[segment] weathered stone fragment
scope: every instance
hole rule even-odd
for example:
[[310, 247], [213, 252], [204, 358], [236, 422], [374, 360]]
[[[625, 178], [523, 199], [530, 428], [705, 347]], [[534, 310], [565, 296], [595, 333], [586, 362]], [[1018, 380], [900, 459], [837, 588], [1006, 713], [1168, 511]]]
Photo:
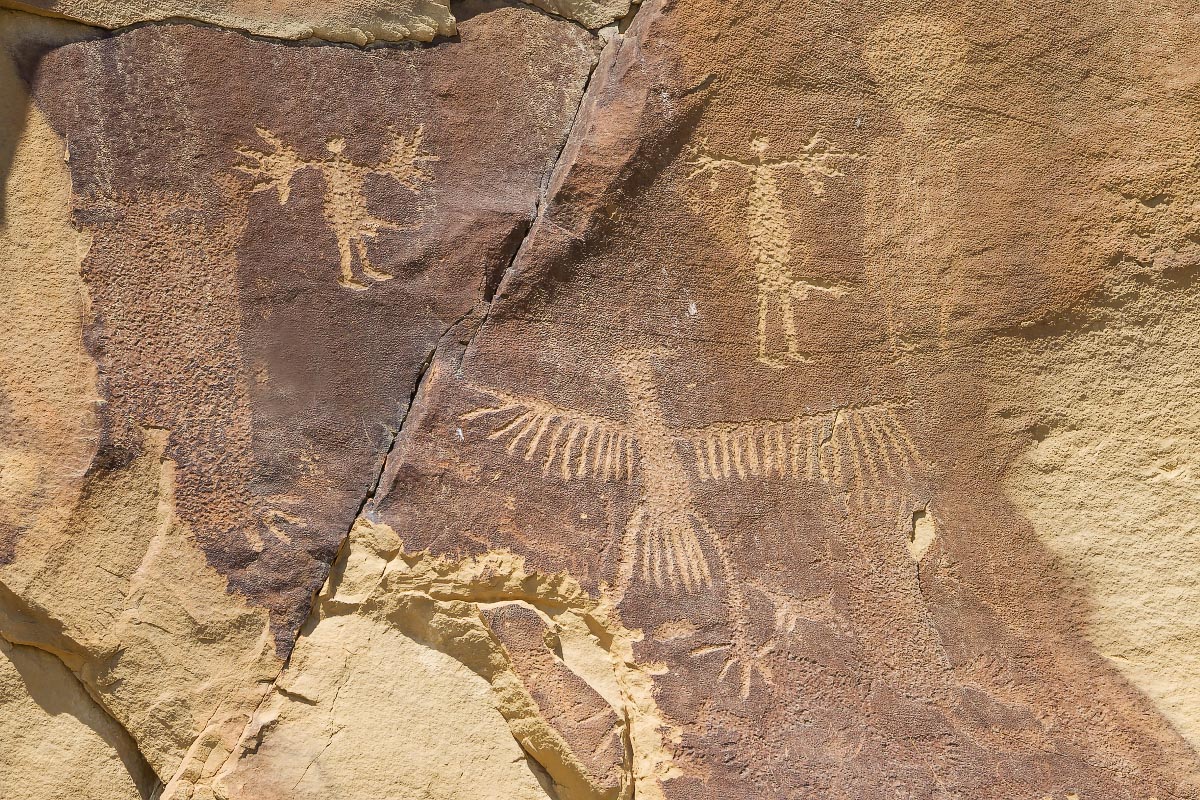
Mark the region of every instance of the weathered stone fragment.
[[[588, 596], [570, 578], [529, 573], [521, 560], [501, 551], [458, 563], [407, 552], [394, 530], [362, 520], [355, 526], [283, 675], [247, 730], [245, 739], [210, 786], [222, 798], [321, 798], [333, 796], [530, 799], [613, 800], [633, 797], [634, 786], [669, 772], [662, 737], [665, 728], [650, 693], [650, 674], [630, 661], [634, 635], [621, 626], [609, 606]], [[548, 619], [559, 633], [558, 660], [552, 665], [532, 653], [531, 642], [510, 625], [530, 614]], [[638, 762], [624, 754], [626, 740], [641, 753]], [[608, 739], [615, 739], [621, 750], [609, 756]]]
[[[450, 0], [337, 0], [329, 3], [318, 0], [221, 0], [215, 3], [202, 0], [0, 0], [0, 6], [66, 18], [90, 25], [111, 29], [147, 22], [192, 20], [267, 37], [297, 40], [315, 39], [364, 45], [410, 40], [426, 42], [458, 33]], [[631, 0], [527, 0], [530, 4], [597, 30], [629, 15]], [[470, 17], [476, 4], [474, 0], [453, 3], [461, 19]], [[521, 38], [516, 30], [506, 33], [506, 37]]]
[[289, 39], [316, 38], [364, 45], [377, 41], [385, 42], [406, 40], [431, 41], [434, 37], [453, 35], [456, 31], [448, 0], [336, 0], [328, 3], [317, 0], [220, 0], [216, 3], [205, 0], [3, 0], [2, 6], [68, 18], [90, 25], [113, 29], [138, 23], [170, 20], [194, 20], [259, 35]]
[[0, 638], [0, 739], [4, 744], [0, 765], [0, 796], [7, 798], [73, 797], [118, 800], [145, 800], [158, 782], [155, 775], [143, 761], [133, 740], [91, 699], [77, 679], [53, 655], [31, 648], [11, 645]]
[[531, 4], [545, 10], [579, 22], [589, 28], [597, 29], [627, 17], [631, 12], [631, 8], [636, 9], [635, 3], [641, 0], [578, 0], [525, 0]]
[[597, 794], [608, 793], [615, 797], [620, 792], [626, 760], [623, 717], [580, 677], [569, 669], [559, 653], [562, 647], [557, 635], [548, 628], [536, 609], [511, 602], [501, 607], [484, 608], [482, 615], [488, 627], [503, 646], [512, 664], [512, 668], [537, 705], [539, 715], [554, 727], [581, 761]]

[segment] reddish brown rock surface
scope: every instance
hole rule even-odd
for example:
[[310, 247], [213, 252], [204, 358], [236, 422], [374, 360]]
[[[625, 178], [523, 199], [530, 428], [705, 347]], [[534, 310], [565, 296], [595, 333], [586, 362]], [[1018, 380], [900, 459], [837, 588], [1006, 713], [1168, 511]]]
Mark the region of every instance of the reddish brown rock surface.
[[[1194, 271], [1200, 266], [1200, 18], [1181, 4], [785, 6], [653, 1], [600, 33], [517, 3], [455, 3], [456, 36], [371, 49], [286, 43], [209, 26], [160, 23], [112, 33], [7, 14], [1, 89], [16, 111], [4, 123], [6, 320], [0, 422], [9, 431], [0, 474], [0, 635], [7, 641], [4, 726], [37, 715], [18, 678], [32, 647], [56, 656], [80, 719], [100, 718], [92, 736], [60, 725], [53, 737], [79, 740], [74, 765], [120, 758], [140, 796], [235, 798], [927, 798], [1200, 798], [1200, 673], [1192, 464], [1200, 450]], [[622, 6], [537, 3], [595, 28], [626, 13]], [[90, 789], [75, 768], [65, 780], [83, 797], [131, 791], [109, 764]], [[0, 771], [0, 784], [42, 763], [24, 747]]]
[[[593, 57], [592, 44], [571, 26], [507, 9], [464, 25], [461, 43], [418, 51], [282, 48], [233, 33], [186, 25], [144, 28], [101, 42], [60, 50], [41, 61], [33, 98], [54, 97], [45, 112], [69, 146], [76, 219], [93, 240], [82, 267], [93, 307], [87, 342], [100, 368], [99, 464], [116, 469], [140, 449], [140, 427], [170, 430], [168, 453], [180, 466], [175, 500], [212, 565], [230, 578], [231, 588], [276, 611], [278, 649], [285, 650], [359, 506], [370, 490], [423, 366], [445, 331], [489, 297], [535, 212], [539, 186], [560, 148]], [[509, 58], [528, 66], [518, 81], [499, 66]], [[171, 69], [150, 65], [163, 52], [172, 52]], [[501, 33], [519, 29], [521, 40], [501, 43]], [[110, 139], [118, 119], [123, 134]]]

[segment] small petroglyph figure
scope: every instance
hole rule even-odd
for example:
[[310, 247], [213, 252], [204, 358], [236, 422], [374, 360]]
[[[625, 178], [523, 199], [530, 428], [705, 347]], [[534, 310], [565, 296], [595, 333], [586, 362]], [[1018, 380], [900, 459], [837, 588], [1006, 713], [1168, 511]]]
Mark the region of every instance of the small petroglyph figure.
[[[293, 496], [277, 495], [272, 497], [272, 503], [264, 508], [259, 518], [260, 527], [271, 534], [276, 542], [286, 544], [293, 544], [293, 534], [309, 527], [305, 520], [281, 510], [273, 503], [278, 502], [285, 505], [291, 505], [297, 499]], [[266, 545], [258, 525], [252, 525], [247, 527], [247, 536], [254, 551], [261, 553]]]
[[715, 583], [706, 545], [723, 579], [731, 631], [731, 642], [694, 650], [696, 657], [719, 650], [730, 651], [720, 677], [740, 665], [740, 696], [748, 698], [755, 672], [770, 684], [770, 669], [762, 660], [775, 648], [772, 640], [757, 648], [751, 643], [746, 600], [725, 537], [710, 525], [698, 508], [684, 454], [690, 449], [694, 455], [698, 480], [807, 479], [835, 485], [868, 506], [871, 498], [884, 492], [880, 482], [910, 486], [919, 467], [919, 454], [889, 405], [843, 409], [785, 420], [713, 424], [699, 428], [671, 430], [664, 419], [652, 362], [665, 351], [640, 351], [620, 357], [617, 367], [631, 410], [627, 420], [615, 420], [496, 390], [478, 389], [498, 402], [462, 415], [464, 422], [490, 418], [489, 441], [504, 442], [507, 454], [527, 462], [539, 460], [543, 477], [569, 481], [583, 479], [641, 484], [641, 496], [623, 531], [614, 590], [615, 602], [620, 603], [636, 577], [657, 587], [686, 592], [709, 591]]
[[[440, 159], [422, 151], [423, 127], [418, 127], [408, 139], [391, 131], [392, 146], [390, 155], [382, 162], [370, 165], [356, 163], [345, 155], [345, 139], [333, 138], [326, 143], [327, 157], [319, 160], [307, 160], [268, 129], [256, 128], [258, 135], [272, 149], [265, 151], [240, 147], [237, 152], [252, 162], [252, 166], [239, 165], [235, 168], [256, 178], [254, 192], [276, 190], [281, 206], [289, 201], [292, 180], [297, 173], [308, 168], [319, 169], [326, 185], [322, 214], [336, 237], [340, 260], [339, 283], [347, 288], [362, 290], [368, 288], [364, 280], [383, 281], [395, 277], [372, 266], [368, 255], [367, 242], [376, 238], [381, 230], [401, 231], [412, 229], [369, 214], [364, 193], [365, 182], [370, 174], [389, 176], [410, 192], [417, 193], [432, 177], [422, 166]], [[362, 280], [354, 271], [356, 256]]]
[[[800, 351], [794, 306], [816, 292], [840, 298], [846, 293], [845, 288], [833, 282], [801, 279], [793, 274], [791, 227], [780, 196], [779, 173], [785, 170], [796, 170], [805, 178], [815, 196], [824, 196], [824, 180], [845, 176], [838, 165], [861, 157], [839, 149], [818, 134], [805, 145], [800, 158], [789, 160], [766, 158], [770, 140], [756, 137], [750, 144], [752, 158], [744, 160], [715, 156], [707, 152], [704, 142], [692, 151], [690, 180], [708, 174], [711, 189], [717, 189], [716, 172], [725, 168], [745, 170], [751, 179], [747, 203], [747, 244], [754, 259], [758, 298], [757, 360], [774, 368], [784, 368], [791, 362], [802, 362], [806, 358]], [[786, 350], [781, 358], [768, 352], [773, 319], [782, 324]]]

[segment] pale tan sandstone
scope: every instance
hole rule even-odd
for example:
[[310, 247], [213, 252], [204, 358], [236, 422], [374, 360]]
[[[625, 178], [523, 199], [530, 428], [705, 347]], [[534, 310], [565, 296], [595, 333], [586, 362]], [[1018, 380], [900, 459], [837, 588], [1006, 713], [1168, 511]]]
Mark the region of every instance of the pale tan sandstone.
[[258, 35], [290, 39], [314, 38], [365, 45], [376, 41], [429, 40], [455, 34], [455, 23], [447, 0], [355, 0], [326, 3], [309, 0], [220, 0], [216, 2], [181, 0], [137, 0], [131, 3], [120, 0], [5, 0], [4, 5], [22, 10], [64, 17], [98, 27], [115, 28], [137, 23], [173, 19], [189, 19], [244, 31]]
[[168, 787], [165, 797], [190, 796], [186, 787], [212, 773], [208, 762], [231, 751], [281, 664], [275, 655], [265, 610], [247, 608], [243, 601], [227, 593], [225, 581], [207, 566], [173, 512], [174, 464], [163, 456], [168, 432], [147, 431], [145, 454], [123, 469], [102, 473], [88, 482], [66, 528], [66, 536], [29, 536], [21, 542], [15, 562], [1, 569], [0, 633], [7, 639], [47, 650], [63, 661], [133, 737], [152, 768]]
[[4, 742], [0, 757], [0, 797], [34, 800], [65, 797], [139, 800], [154, 785], [155, 777], [142, 761], [133, 740], [87, 694], [77, 680], [56, 658], [40, 650], [11, 645], [0, 639], [0, 741]]
[[[86, 295], [78, 270], [88, 242], [70, 223], [70, 180], [64, 144], [25, 94], [16, 48], [56, 44], [87, 37], [88, 31], [75, 25], [0, 11], [0, 146], [0, 161], [5, 165], [0, 210], [0, 361], [0, 398], [6, 436], [0, 448], [0, 551], [11, 560], [17, 537], [29, 532], [58, 530], [67, 517], [90, 459], [93, 438], [94, 366], [83, 349], [82, 334]], [[127, 733], [88, 696], [77, 679], [53, 654], [10, 644], [11, 626], [0, 630], [0, 796], [48, 799], [74, 793], [84, 797], [139, 798], [139, 780], [148, 789], [155, 781], [153, 773], [141, 774], [141, 757]], [[14, 601], [7, 590], [0, 589], [0, 618], [12, 614]]]
[[[1200, 383], [1196, 273], [1200, 258], [1200, 132], [1187, 125], [1187, 108], [1174, 107], [1166, 90], [1156, 100], [1161, 113], [1177, 120], [1171, 139], [1156, 139], [1157, 120], [1146, 111], [1125, 120], [1123, 134], [1132, 146], [1145, 147], [1142, 164], [1128, 164], [1114, 158], [1102, 178], [1111, 221], [1106, 242], [1116, 263], [1114, 275], [1093, 304], [1063, 318], [1028, 327], [1021, 336], [996, 343], [1000, 374], [1036, 390], [1037, 403], [1030, 408], [1014, 405], [1000, 409], [1017, 424], [1027, 426], [1033, 441], [1008, 475], [1007, 486], [1043, 538], [1083, 587], [1089, 600], [1087, 632], [1099, 651], [1149, 697], [1193, 746], [1200, 747], [1200, 630], [1194, 610], [1200, 595], [1200, 552], [1196, 537], [1197, 458], [1200, 453]], [[1145, 47], [1136, 60], [1167, 90], [1197, 87], [1200, 76], [1150, 69], [1190, 31], [1184, 23], [1175, 36]], [[1196, 35], [1200, 21], [1193, 21], [1190, 35]]]
[[[649, 689], [653, 671], [631, 662], [631, 647], [638, 635], [622, 628], [607, 603], [589, 598], [570, 577], [530, 574], [520, 559], [502, 551], [459, 563], [406, 552], [392, 529], [359, 519], [284, 673], [247, 731], [246, 739], [211, 784], [216, 796], [233, 800], [292, 797], [429, 798], [460, 800], [492, 798], [590, 800], [661, 796], [662, 781], [675, 774], [663, 735], [669, 735]], [[533, 613], [556, 633], [558, 661], [584, 689], [522, 681], [526, 673], [483, 621], [506, 609]], [[588, 769], [597, 740], [584, 737], [588, 750], [574, 751], [575, 729], [559, 720], [531, 695], [559, 690], [558, 708], [600, 697], [611, 706], [609, 733], [631, 750], [620, 759], [619, 779], [614, 783]]]
[[0, 206], [0, 342], [0, 394], [6, 399], [0, 409], [6, 435], [0, 445], [0, 554], [11, 554], [15, 540], [27, 530], [51, 530], [62, 524], [94, 451], [95, 366], [82, 344], [88, 297], [78, 270], [89, 245], [89, 238], [75, 229], [71, 220], [71, 182], [65, 142], [50, 127], [42, 112], [30, 103], [14, 52], [89, 37], [89, 31], [76, 25], [0, 11], [0, 107], [0, 164], [5, 165]]
[[1196, 510], [1200, 489], [1200, 412], [1195, 403], [1200, 387], [1199, 307], [1195, 297], [1173, 291], [1125, 285], [1123, 295], [1133, 301], [1105, 324], [1069, 339], [1053, 338], [1037, 348], [1035, 385], [1042, 398], [1037, 414], [1036, 443], [1016, 465], [1007, 483], [1036, 529], [1086, 590], [1091, 602], [1088, 633], [1099, 651], [1145, 692], [1194, 746], [1200, 745], [1200, 624], [1194, 612], [1200, 602], [1200, 554]]
[[992, 358], [1001, 381], [1029, 389], [1033, 403], [1007, 391], [995, 408], [997, 423], [1030, 439], [1005, 480], [1006, 487], [1086, 598], [1086, 632], [1096, 649], [1148, 698], [1195, 749], [1200, 747], [1200, 629], [1195, 611], [1200, 594], [1200, 549], [1196, 537], [1197, 458], [1200, 453], [1200, 349], [1196, 273], [1200, 260], [1200, 139], [1193, 105], [1200, 74], [1188, 60], [1200, 35], [1200, 17], [1182, 5], [1136, 2], [1125, 3], [1117, 34], [1126, 45], [1107, 54], [1124, 59], [1140, 84], [1127, 112], [1106, 116], [1110, 155], [1096, 177], [1094, 195], [1100, 205], [1093, 234], [1110, 261], [1107, 280], [1089, 301], [1048, 319], [1032, 320], [994, 343]]
[[525, 0], [531, 4], [545, 10], [579, 22], [587, 27], [596, 29], [617, 21], [627, 16], [635, 5], [628, 0]]

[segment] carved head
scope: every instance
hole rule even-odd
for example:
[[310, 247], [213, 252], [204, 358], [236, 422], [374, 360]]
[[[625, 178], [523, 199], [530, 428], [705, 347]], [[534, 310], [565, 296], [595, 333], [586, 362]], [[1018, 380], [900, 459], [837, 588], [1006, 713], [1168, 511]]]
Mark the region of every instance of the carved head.
[[336, 154], [340, 154], [344, 151], [346, 143], [344, 138], [338, 137], [329, 139], [326, 143], [326, 149], [331, 153]]

